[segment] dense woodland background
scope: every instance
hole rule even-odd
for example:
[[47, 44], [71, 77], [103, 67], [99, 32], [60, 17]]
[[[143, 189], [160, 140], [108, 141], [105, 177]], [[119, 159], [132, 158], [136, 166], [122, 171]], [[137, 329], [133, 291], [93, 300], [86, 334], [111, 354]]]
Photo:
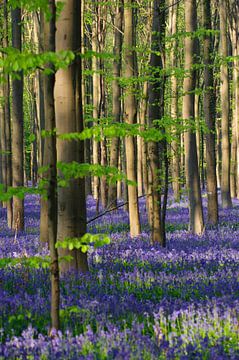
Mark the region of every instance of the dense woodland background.
[[[39, 193], [41, 197], [40, 237], [42, 242], [48, 242], [51, 256], [52, 300], [52, 327], [59, 329], [59, 266], [62, 273], [72, 269], [83, 272], [88, 272], [87, 252], [90, 243], [100, 246], [108, 242], [107, 236], [87, 234], [86, 197], [92, 194], [96, 202], [96, 217], [123, 206], [128, 213], [131, 238], [141, 235], [139, 199], [145, 196], [152, 243], [159, 243], [164, 247], [167, 241], [165, 228], [168, 194], [172, 192], [176, 203], [187, 193], [189, 209], [189, 231], [201, 236], [206, 228], [218, 225], [218, 196], [224, 209], [232, 208], [232, 199], [239, 196], [239, 7], [238, 0], [167, 0], [55, 1], [51, 0], [27, 1], [3, 0], [0, 5], [0, 65], [1, 69], [0, 96], [0, 175], [2, 208], [7, 208], [7, 225], [17, 233], [24, 230], [24, 197], [26, 193]], [[202, 192], [207, 194], [207, 216], [203, 216]]]

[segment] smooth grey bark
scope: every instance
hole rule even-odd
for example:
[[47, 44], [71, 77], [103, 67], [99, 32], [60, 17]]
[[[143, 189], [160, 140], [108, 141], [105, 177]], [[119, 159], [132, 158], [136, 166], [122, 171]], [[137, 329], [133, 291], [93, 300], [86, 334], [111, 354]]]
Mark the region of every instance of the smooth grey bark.
[[[12, 183], [13, 187], [20, 187], [24, 185], [24, 147], [23, 112], [23, 73], [18, 71], [17, 78], [12, 79], [12, 175], [13, 179]], [[21, 14], [21, 8], [16, 8], [11, 11], [12, 23], [12, 46], [20, 51], [21, 51], [22, 44], [21, 33], [22, 35]], [[12, 225], [15, 230], [24, 230], [24, 200], [17, 198], [19, 197], [13, 196], [13, 221]]]
[[[121, 114], [121, 88], [119, 80], [121, 74], [122, 42], [123, 38], [122, 34], [123, 20], [123, 5], [122, 0], [120, 0], [116, 6], [116, 11], [114, 17], [114, 50], [113, 71], [112, 92], [112, 112], [113, 120], [116, 124], [120, 122]], [[120, 145], [120, 141], [118, 137], [114, 137], [111, 141], [110, 150], [110, 166], [118, 167], [119, 151]], [[113, 208], [117, 206], [117, 185], [112, 183], [109, 187], [108, 200], [108, 206]]]
[[[56, 127], [59, 134], [63, 134], [82, 131], [83, 127], [82, 102], [81, 73], [81, 61], [78, 56], [68, 68], [58, 70], [56, 74], [55, 89], [54, 91], [55, 103]], [[86, 232], [86, 211], [85, 188], [85, 178], [81, 179], [71, 179], [67, 187], [58, 187], [58, 224], [57, 239], [60, 241], [66, 238], [81, 238]], [[56, 51], [63, 50], [70, 50], [75, 51], [81, 49], [81, 5], [79, 1], [75, 0], [64, 1], [64, 6], [62, 11], [56, 22]], [[76, 141], [68, 141], [57, 138], [57, 162], [70, 163], [74, 161], [80, 163], [84, 163], [84, 143]], [[61, 273], [71, 270], [82, 272], [88, 272], [87, 253], [83, 253], [79, 250], [59, 249], [59, 256], [71, 255], [72, 261], [61, 261], [60, 266]]]
[[[135, 0], [127, 0], [125, 3], [124, 20], [125, 28], [124, 35], [125, 57], [125, 78], [131, 81], [135, 73], [135, 56], [133, 47], [135, 38], [133, 15], [133, 7], [135, 4]], [[138, 197], [137, 186], [128, 185], [129, 214], [130, 230], [130, 235], [134, 237], [138, 236], [141, 231], [139, 214]], [[135, 144], [133, 136], [128, 136], [125, 138], [126, 158], [126, 173], [129, 180], [136, 182], [137, 178]], [[124, 103], [124, 118], [126, 123], [133, 124], [136, 122], [137, 110], [135, 94], [135, 88], [132, 84], [126, 88]]]
[[[192, 232], [199, 235], [203, 233], [204, 229], [204, 224], [203, 215], [201, 194], [199, 172], [198, 165], [196, 141], [196, 136], [194, 131], [191, 126], [184, 134], [185, 150], [185, 159], [186, 181], [189, 200], [189, 211], [190, 215], [189, 226]], [[193, 67], [197, 53], [197, 46], [196, 39], [190, 36], [185, 36], [185, 45], [184, 49], [185, 63], [184, 93], [183, 100], [183, 119], [190, 122], [195, 122], [195, 109], [194, 105], [195, 97], [196, 77], [196, 73]], [[185, 32], [192, 33], [196, 31], [197, 17], [197, 13], [196, 0], [185, 0]]]
[[[172, 184], [175, 202], [180, 200], [180, 134], [178, 131], [176, 123], [172, 130], [174, 138], [171, 144], [172, 150]], [[171, 116], [175, 121], [178, 117], [178, 79], [174, 73], [171, 77]], [[170, 23], [170, 35], [173, 36], [177, 33], [178, 4], [173, 0], [170, 0], [170, 4], [171, 8], [169, 9]], [[177, 68], [177, 51], [178, 43], [175, 38], [172, 43], [172, 47], [170, 57], [170, 61], [172, 68]]]
[[[220, 88], [221, 102], [221, 117], [222, 139], [222, 167], [221, 184], [221, 188], [222, 208], [228, 208], [232, 207], [232, 203], [230, 189], [230, 144], [229, 133], [230, 111], [229, 81], [229, 75], [227, 62], [223, 61], [220, 70], [220, 76], [221, 84]], [[220, 24], [220, 54], [224, 59], [228, 54], [227, 26], [227, 6], [225, 0], [219, 0]]]
[[[148, 91], [148, 126], [160, 128], [154, 124], [154, 121], [161, 119], [164, 113], [164, 78], [160, 72], [163, 68], [163, 55], [165, 27], [165, 18], [163, 9], [165, 5], [165, 0], [154, 0], [152, 31], [152, 38], [150, 64], [150, 69], [152, 69], [152, 78], [149, 82]], [[164, 247], [166, 243], [165, 232], [163, 228], [163, 222], [161, 216], [161, 193], [160, 170], [162, 167], [164, 144], [154, 141], [150, 141], [147, 146], [148, 150], [149, 168], [149, 200], [150, 223], [152, 234], [152, 242], [158, 242]]]
[[[204, 37], [203, 49], [204, 63], [204, 87], [205, 87], [203, 100], [205, 121], [209, 131], [205, 134], [206, 140], [206, 150], [207, 172], [207, 187], [208, 209], [208, 222], [214, 225], [218, 224], [218, 204], [217, 189], [216, 166], [215, 139], [215, 131], [216, 109], [216, 102], [214, 89], [213, 68], [213, 60], [211, 56], [212, 50], [212, 36], [209, 34], [205, 34]], [[206, 30], [212, 30], [211, 19], [211, 0], [203, 0], [203, 25]]]
[[[43, 76], [44, 99], [45, 129], [51, 133], [51, 136], [45, 138], [44, 149], [44, 156], [49, 169], [46, 175], [48, 180], [47, 189], [47, 223], [48, 239], [51, 261], [50, 267], [51, 279], [51, 331], [54, 329], [59, 330], [60, 326], [60, 317], [59, 313], [60, 305], [60, 284], [59, 271], [58, 250], [56, 249], [57, 233], [57, 220], [58, 216], [57, 209], [57, 164], [56, 141], [56, 136], [54, 132], [56, 127], [54, 97], [55, 75], [55, 70], [53, 66], [49, 64], [49, 68], [52, 70], [52, 74]], [[49, 0], [49, 9], [52, 17], [48, 23], [45, 18], [43, 27], [44, 31], [44, 50], [55, 52], [56, 14], [56, 6], [54, 0]]]

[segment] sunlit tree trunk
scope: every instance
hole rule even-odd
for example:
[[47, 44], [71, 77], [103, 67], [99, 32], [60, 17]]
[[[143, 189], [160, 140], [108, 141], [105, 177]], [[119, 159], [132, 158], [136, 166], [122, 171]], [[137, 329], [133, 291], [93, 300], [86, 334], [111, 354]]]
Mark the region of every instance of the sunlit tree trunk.
[[[213, 71], [213, 61], [211, 56], [212, 50], [212, 38], [210, 34], [209, 35], [205, 34], [204, 39], [203, 53], [204, 57], [204, 83], [205, 89], [203, 101], [204, 103], [204, 114], [207, 127], [209, 131], [205, 134], [206, 140], [207, 183], [208, 211], [208, 222], [214, 225], [216, 225], [218, 221], [218, 204], [217, 189], [216, 166], [215, 139], [215, 128], [216, 108], [214, 88]], [[203, 25], [206, 30], [211, 30], [211, 0], [203, 0]]]
[[[134, 51], [133, 47], [134, 43], [134, 38], [135, 34], [134, 31], [133, 10], [132, 6], [136, 4], [134, 0], [129, 0], [125, 2], [125, 30], [124, 34], [125, 58], [125, 78], [131, 81], [134, 75], [134, 68], [135, 64], [134, 57]], [[133, 238], [139, 235], [141, 231], [140, 226], [137, 186], [128, 185], [129, 212], [130, 233]], [[131, 136], [127, 136], [125, 139], [126, 155], [126, 171], [128, 180], [136, 182], [137, 178], [136, 165], [136, 159], [134, 138]], [[126, 123], [130, 124], [134, 124], [136, 121], [137, 110], [136, 105], [136, 101], [134, 92], [135, 90], [134, 86], [131, 84], [127, 86], [125, 97], [124, 112], [124, 118]]]
[[[191, 128], [186, 131], [184, 136], [185, 146], [185, 160], [186, 180], [189, 199], [189, 203], [190, 221], [189, 225], [192, 232], [196, 234], [202, 234], [204, 230], [204, 226], [201, 195], [199, 174], [196, 141], [195, 131]], [[183, 117], [186, 121], [195, 122], [194, 104], [195, 98], [194, 91], [196, 86], [195, 69], [191, 69], [195, 62], [195, 55], [197, 54], [196, 39], [188, 35], [185, 39], [185, 68], [186, 76], [184, 80], [183, 112]], [[185, 31], [191, 33], [196, 31], [197, 15], [196, 0], [185, 0]]]
[[[93, 87], [93, 117], [94, 121], [93, 125], [98, 124], [99, 115], [100, 99], [100, 83], [99, 66], [99, 62], [97, 57], [93, 55], [92, 57]], [[92, 25], [92, 51], [97, 53], [99, 49], [98, 36], [98, 13], [99, 9], [97, 4], [95, 8], [96, 15], [95, 13]], [[97, 203], [97, 213], [98, 211], [99, 196], [100, 182], [99, 177], [95, 176], [93, 178], [93, 196]], [[93, 164], [100, 164], [100, 149], [99, 142], [93, 138]]]
[[[221, 186], [222, 208], [230, 208], [232, 205], [230, 190], [230, 151], [229, 128], [230, 107], [229, 86], [229, 80], [228, 65], [224, 60], [220, 69], [220, 74], [221, 86], [220, 90], [221, 96], [221, 108], [222, 130], [222, 171]], [[224, 59], [228, 54], [227, 27], [227, 13], [226, 4], [225, 0], [219, 0], [220, 20], [220, 54]]]
[[[123, 5], [121, 0], [116, 4], [116, 9], [114, 17], [114, 55], [115, 57], [113, 61], [113, 71], [112, 92], [112, 113], [114, 122], [119, 123], [121, 116], [121, 89], [120, 85], [119, 80], [121, 73], [122, 42], [123, 11]], [[114, 137], [111, 141], [110, 152], [110, 166], [118, 167], [119, 152], [119, 148], [120, 142], [118, 137]], [[117, 188], [116, 184], [111, 184], [109, 187], [108, 202], [108, 206], [114, 208], [117, 204]]]
[[[143, 188], [144, 194], [148, 194], [148, 178], [147, 159], [147, 144], [143, 138], [141, 140], [142, 147], [141, 152], [142, 150], [142, 168], [143, 184]], [[148, 83], [145, 81], [143, 85], [143, 97], [141, 101], [140, 108], [140, 125], [142, 126], [142, 130], [145, 128], [146, 124], [147, 109], [148, 101]]]
[[[83, 122], [81, 98], [81, 62], [78, 58], [68, 68], [58, 70], [56, 74], [54, 97], [55, 95], [55, 104], [56, 126], [59, 134], [64, 134], [74, 132], [80, 132], [83, 127]], [[58, 186], [58, 224], [57, 239], [61, 241], [68, 237], [80, 237], [84, 235], [86, 231], [86, 213], [85, 190], [85, 179], [72, 179], [67, 187], [62, 188]], [[81, 13], [80, 2], [76, 0], [64, 1], [64, 6], [60, 15], [57, 19], [56, 28], [56, 51], [65, 50], [77, 50], [81, 49]], [[75, 161], [80, 163], [84, 161], [84, 145], [82, 142], [62, 140], [57, 138], [57, 161], [68, 163]], [[88, 271], [87, 254], [75, 249], [72, 251], [65, 249], [59, 249], [59, 256], [71, 255], [72, 261], [61, 261], [60, 266], [62, 272], [73, 270], [84, 272]]]
[[[172, 145], [172, 183], [175, 201], [180, 201], [180, 152], [179, 154], [180, 148], [180, 135], [177, 129], [176, 123], [173, 129], [173, 134], [174, 138], [171, 145]], [[178, 82], [177, 78], [174, 73], [171, 78], [171, 116], [174, 120], [178, 118]], [[177, 18], [178, 6], [174, 0], [170, 0], [170, 4], [171, 6], [169, 14], [170, 18], [170, 35], [173, 36], [177, 33]], [[177, 42], [175, 39], [172, 43], [172, 47], [171, 52], [170, 61], [172, 68], [176, 68], [177, 64]]]
[[[12, 167], [13, 187], [20, 187], [24, 185], [24, 154], [23, 146], [24, 142], [23, 119], [23, 76], [22, 71], [16, 75], [19, 77], [12, 80]], [[21, 51], [22, 44], [21, 37], [21, 27], [22, 29], [21, 20], [21, 11], [19, 7], [11, 11], [12, 23], [12, 46], [17, 49]], [[13, 223], [12, 225], [15, 230], [24, 230], [24, 200], [23, 200], [15, 196], [13, 198]]]
[[236, 1], [234, 1], [229, 4], [229, 20], [232, 51], [232, 55], [236, 57], [233, 62], [233, 102], [234, 106], [233, 111], [232, 129], [231, 160], [231, 172], [230, 176], [231, 180], [231, 196], [239, 198], [239, 62], [238, 58], [239, 52], [239, 36], [238, 32], [239, 20], [238, 14], [239, 10], [239, 3]]

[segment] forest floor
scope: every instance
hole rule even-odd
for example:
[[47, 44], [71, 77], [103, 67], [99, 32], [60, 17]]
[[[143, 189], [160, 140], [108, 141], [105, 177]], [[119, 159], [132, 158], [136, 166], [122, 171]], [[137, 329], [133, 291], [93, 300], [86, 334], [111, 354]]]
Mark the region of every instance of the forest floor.
[[[220, 227], [212, 229], [207, 229], [202, 237], [193, 236], [187, 231], [188, 213], [186, 200], [176, 203], [169, 199], [167, 218], [167, 249], [151, 246], [144, 199], [140, 203], [140, 212], [143, 230], [141, 237], [132, 240], [129, 236], [128, 216], [122, 208], [97, 219], [87, 230], [93, 233], [107, 232], [111, 237], [111, 244], [89, 252], [90, 274], [84, 275], [67, 274], [61, 281], [61, 320], [62, 332], [50, 339], [47, 335], [50, 321], [49, 314], [50, 289], [47, 247], [39, 243], [39, 197], [29, 195], [26, 199], [26, 231], [14, 237], [14, 233], [7, 230], [5, 209], [0, 209], [0, 359], [199, 359], [239, 359], [239, 201], [235, 200], [233, 209], [220, 211]], [[91, 197], [88, 201], [88, 219], [95, 216], [95, 204]]]

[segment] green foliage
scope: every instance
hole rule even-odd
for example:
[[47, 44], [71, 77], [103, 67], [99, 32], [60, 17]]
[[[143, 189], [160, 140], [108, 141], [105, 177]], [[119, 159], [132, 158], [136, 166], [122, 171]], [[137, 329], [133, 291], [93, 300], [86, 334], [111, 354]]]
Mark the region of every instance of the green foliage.
[[11, 267], [19, 266], [19, 265], [23, 266], [27, 268], [38, 269], [41, 267], [44, 268], [48, 268], [50, 263], [50, 257], [48, 256], [42, 257], [38, 256], [32, 256], [34, 257], [29, 257], [9, 258], [1, 258], [0, 261], [0, 268]]
[[16, 72], [22, 71], [25, 73], [33, 72], [37, 69], [41, 69], [43, 71], [47, 74], [52, 73], [52, 70], [48, 68], [49, 63], [54, 65], [55, 69], [66, 68], [70, 65], [75, 58], [75, 53], [69, 50], [64, 50], [57, 52], [47, 52], [38, 54], [27, 51], [23, 51], [21, 52], [17, 49], [10, 47], [6, 48], [0, 48], [1, 52], [7, 56], [0, 58], [0, 68], [3, 69], [1, 81], [5, 80], [4, 74], [8, 74], [17, 76]]
[[24, 199], [25, 194], [40, 194], [42, 193], [42, 189], [38, 188], [20, 187], [8, 187], [8, 189], [6, 192], [5, 189], [4, 184], [0, 184], [0, 200], [3, 201], [8, 201], [14, 196], [19, 197], [17, 198]]
[[63, 187], [67, 186], [71, 179], [76, 179], [85, 177], [89, 175], [97, 176], [99, 177], [106, 176], [107, 181], [110, 183], [115, 183], [120, 180], [125, 180], [128, 185], [136, 186], [136, 183], [127, 179], [125, 174], [120, 171], [115, 167], [109, 166], [103, 166], [98, 164], [79, 163], [75, 161], [70, 163], [66, 163], [58, 162], [57, 167], [61, 174], [58, 180], [58, 185]]
[[94, 248], [98, 248], [110, 243], [110, 239], [107, 235], [103, 234], [93, 234], [87, 233], [82, 236], [83, 237], [77, 238], [78, 237], [72, 238], [68, 238], [67, 236], [64, 240], [58, 241], [57, 240], [56, 247], [58, 248], [62, 248], [71, 250], [75, 249], [79, 249], [84, 253], [88, 251], [91, 245], [95, 246], [94, 247]]
[[[44, 12], [48, 21], [51, 17], [51, 13], [49, 7], [49, 1], [47, 0], [8, 0], [8, 5], [9, 5], [14, 9], [19, 7], [26, 10], [31, 12], [34, 11], [38, 11], [40, 10]], [[58, 17], [64, 5], [64, 3], [59, 1], [56, 4], [56, 13]]]

